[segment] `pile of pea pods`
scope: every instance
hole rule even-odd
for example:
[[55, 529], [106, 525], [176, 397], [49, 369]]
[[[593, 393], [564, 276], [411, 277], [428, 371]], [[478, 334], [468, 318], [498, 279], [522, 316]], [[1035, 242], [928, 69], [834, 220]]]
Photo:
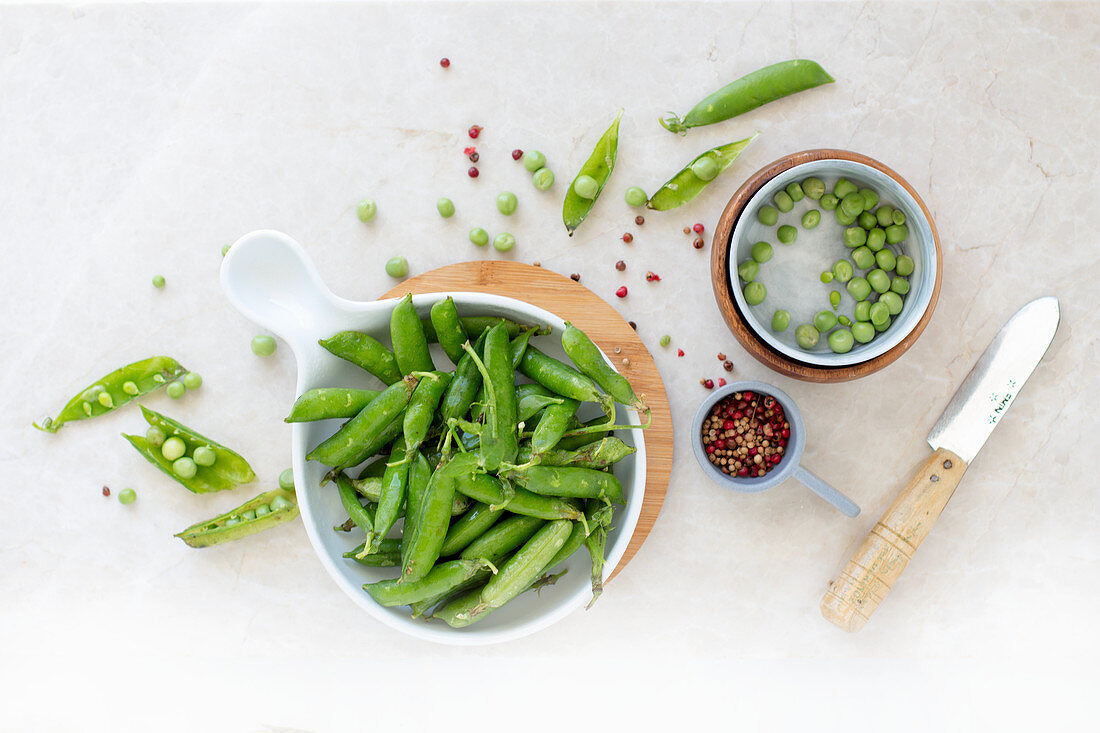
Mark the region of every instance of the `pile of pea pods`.
[[[307, 391], [295, 403], [286, 421], [298, 422], [337, 418], [347, 419], [340, 428], [306, 455], [330, 468], [322, 485], [334, 485], [349, 518], [337, 531], [362, 530], [365, 540], [343, 557], [370, 567], [398, 567], [397, 577], [364, 585], [365, 592], [383, 606], [409, 606], [413, 617], [436, 617], [457, 628], [475, 623], [530, 588], [552, 581], [552, 571], [584, 545], [591, 555], [593, 600], [601, 593], [606, 540], [616, 506], [624, 504], [624, 491], [611, 466], [636, 451], [611, 432], [628, 426], [614, 425], [615, 402], [649, 413], [625, 377], [613, 370], [587, 335], [568, 323], [560, 342], [573, 365], [551, 358], [529, 342], [544, 331], [499, 318], [460, 317], [452, 298], [437, 301], [422, 321], [408, 294], [393, 308], [390, 325], [392, 350], [365, 333], [344, 331], [320, 342], [331, 353], [363, 368], [387, 385], [383, 390], [328, 388]], [[438, 369], [428, 348], [436, 340], [455, 368], [449, 371]], [[582, 423], [576, 413], [584, 401], [600, 405], [603, 415]], [[517, 385], [519, 374], [531, 381]], [[352, 468], [368, 463], [352, 477]]]

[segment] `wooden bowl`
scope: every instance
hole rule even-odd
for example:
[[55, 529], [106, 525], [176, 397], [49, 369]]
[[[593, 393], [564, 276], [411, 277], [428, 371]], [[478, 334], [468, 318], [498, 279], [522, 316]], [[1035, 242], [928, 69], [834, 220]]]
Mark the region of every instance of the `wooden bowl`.
[[[722, 214], [714, 233], [711, 250], [711, 281], [717, 304], [727, 325], [744, 348], [756, 359], [777, 372], [800, 380], [820, 383], [850, 381], [878, 371], [892, 363], [908, 350], [925, 329], [935, 309], [942, 281], [942, 250], [937, 230], [928, 209], [916, 191], [896, 172], [879, 162], [861, 154], [837, 149], [814, 149], [788, 155], [758, 170], [734, 193]], [[896, 181], [916, 202], [930, 227], [935, 251], [936, 273], [930, 300], [920, 319], [898, 344], [879, 356], [854, 364], [842, 366], [824, 366], [805, 363], [779, 352], [760, 338], [747, 321], [731, 290], [730, 250], [735, 227], [753, 196], [772, 178], [798, 165], [819, 160], [835, 160], [852, 161], [875, 169]]]

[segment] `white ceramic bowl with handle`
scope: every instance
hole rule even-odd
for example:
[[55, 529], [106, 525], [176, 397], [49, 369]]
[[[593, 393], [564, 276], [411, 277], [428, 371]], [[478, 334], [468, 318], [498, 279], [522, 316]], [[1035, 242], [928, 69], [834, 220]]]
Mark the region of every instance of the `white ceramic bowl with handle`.
[[[221, 268], [222, 291], [243, 315], [284, 340], [294, 352], [298, 368], [296, 396], [318, 387], [379, 388], [380, 382], [359, 368], [330, 354], [317, 341], [343, 330], [360, 330], [388, 342], [390, 313], [397, 300], [354, 302], [337, 297], [326, 288], [312, 262], [299, 243], [281, 232], [262, 230], [244, 236], [229, 249]], [[345, 533], [332, 530], [347, 519], [334, 486], [318, 486], [327, 468], [305, 458], [307, 452], [340, 428], [339, 419], [292, 425], [292, 464], [302, 519], [320, 562], [339, 587], [359, 606], [386, 625], [417, 638], [454, 645], [480, 645], [516, 639], [546, 627], [586, 604], [591, 595], [589, 554], [582, 548], [561, 566], [569, 572], [538, 593], [526, 592], [479, 623], [457, 630], [441, 622], [410, 618], [407, 607], [386, 608], [376, 604], [362, 588], [362, 584], [396, 576], [393, 568], [368, 568], [341, 556], [362, 540], [361, 532]], [[553, 335], [532, 340], [542, 352], [567, 361], [559, 341], [565, 323], [553, 313], [512, 298], [472, 292], [453, 292], [414, 296], [413, 303], [424, 318], [433, 302], [452, 295], [461, 316], [500, 316], [524, 323], [550, 325]], [[612, 573], [623, 556], [638, 520], [644, 497], [646, 463], [642, 429], [620, 430], [615, 434], [638, 451], [615, 465], [614, 472], [623, 485], [627, 505], [616, 509], [614, 525], [608, 536], [605, 578]], [[638, 424], [638, 413], [617, 405], [617, 424]], [[450, 363], [438, 345], [432, 345], [432, 356], [443, 369]], [[598, 415], [598, 407], [583, 404], [581, 418]]]

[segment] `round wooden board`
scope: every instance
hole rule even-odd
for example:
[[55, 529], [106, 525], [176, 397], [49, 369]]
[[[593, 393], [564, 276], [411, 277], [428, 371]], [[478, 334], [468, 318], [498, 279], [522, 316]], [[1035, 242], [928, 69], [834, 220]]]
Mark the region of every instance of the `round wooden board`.
[[[646, 466], [645, 497], [637, 525], [622, 559], [609, 579], [614, 578], [636, 554], [653, 527], [664, 501], [670, 477], [673, 448], [673, 432], [669, 404], [662, 380], [653, 359], [635, 332], [616, 310], [591, 291], [569, 278], [548, 270], [520, 263], [498, 260], [485, 260], [460, 263], [441, 267], [405, 280], [384, 294], [383, 298], [397, 297], [407, 292], [416, 294], [452, 291], [484, 292], [522, 300], [551, 312], [581, 328], [606, 354], [615, 359], [617, 369], [630, 381], [638, 395], [644, 395], [652, 413], [652, 423], [645, 432]], [[629, 364], [623, 366], [621, 358], [629, 358]]]

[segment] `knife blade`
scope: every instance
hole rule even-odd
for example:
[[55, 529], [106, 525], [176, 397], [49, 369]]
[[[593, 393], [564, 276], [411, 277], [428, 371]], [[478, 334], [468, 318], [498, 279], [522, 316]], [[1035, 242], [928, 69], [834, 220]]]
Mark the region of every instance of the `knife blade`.
[[967, 468], [992, 433], [1047, 350], [1054, 337], [1059, 321], [1058, 300], [1050, 295], [1028, 303], [1005, 324], [965, 378], [926, 439], [935, 452], [927, 459], [862, 543], [849, 562], [828, 587], [820, 606], [825, 618], [846, 631], [859, 631], [887, 594], [933, 526], [953, 494]]

